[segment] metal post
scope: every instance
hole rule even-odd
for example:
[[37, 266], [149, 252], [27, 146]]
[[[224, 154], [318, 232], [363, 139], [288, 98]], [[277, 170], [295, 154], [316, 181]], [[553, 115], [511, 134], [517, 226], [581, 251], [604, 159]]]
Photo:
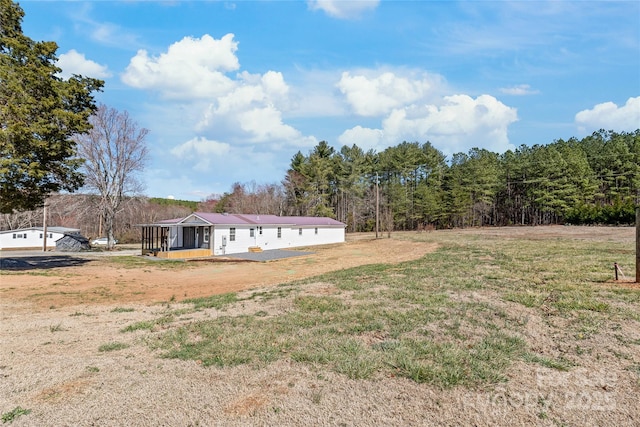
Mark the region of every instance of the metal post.
[[141, 255], [145, 255], [145, 250], [146, 242], [145, 244], [146, 236], [146, 226], [142, 226], [141, 229]]

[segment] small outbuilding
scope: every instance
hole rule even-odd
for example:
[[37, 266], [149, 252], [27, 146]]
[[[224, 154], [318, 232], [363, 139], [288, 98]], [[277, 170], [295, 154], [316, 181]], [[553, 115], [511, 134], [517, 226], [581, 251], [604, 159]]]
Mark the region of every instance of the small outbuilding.
[[345, 241], [345, 223], [326, 217], [315, 217], [237, 214], [205, 213], [197, 212], [186, 217], [161, 221], [153, 224], [141, 224], [142, 254], [152, 253], [157, 256], [169, 258], [182, 258], [232, 254], [273, 249], [282, 249], [326, 244], [341, 243]]
[[92, 249], [91, 246], [87, 238], [79, 234], [65, 234], [62, 238], [58, 239], [55, 243], [55, 250], [61, 252], [78, 252]]

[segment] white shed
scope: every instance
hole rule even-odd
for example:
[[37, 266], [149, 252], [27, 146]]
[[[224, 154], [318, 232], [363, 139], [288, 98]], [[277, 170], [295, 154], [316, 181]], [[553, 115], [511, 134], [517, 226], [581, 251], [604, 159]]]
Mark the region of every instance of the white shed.
[[[20, 229], [0, 231], [0, 250], [18, 250], [39, 249], [43, 249], [44, 232], [42, 227], [32, 227]], [[47, 227], [47, 249], [55, 249], [57, 240], [68, 234], [80, 234], [80, 230], [71, 228], [51, 226], [53, 227]]]
[[187, 257], [221, 255], [273, 249], [280, 249], [345, 242], [345, 223], [326, 217], [315, 217], [233, 214], [207, 213], [194, 213], [186, 217], [162, 221], [155, 224], [142, 225], [142, 253], [154, 252], [166, 257]]

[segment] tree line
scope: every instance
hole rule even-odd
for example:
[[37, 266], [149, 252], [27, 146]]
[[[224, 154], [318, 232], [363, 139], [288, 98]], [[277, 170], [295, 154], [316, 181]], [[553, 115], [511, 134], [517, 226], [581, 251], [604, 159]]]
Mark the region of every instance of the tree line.
[[323, 140], [306, 155], [299, 152], [292, 158], [290, 167], [283, 182], [289, 212], [301, 215], [331, 216], [346, 223], [350, 231], [368, 231], [374, 228], [377, 209], [381, 228], [388, 230], [412, 230], [428, 227], [442, 228], [484, 226], [571, 224], [632, 224], [635, 220], [635, 207], [640, 197], [640, 129], [630, 133], [600, 130], [582, 139], [557, 140], [547, 145], [524, 146], [499, 154], [484, 149], [474, 148], [467, 153], [456, 153], [449, 160], [430, 143], [404, 142], [380, 152], [364, 151], [355, 145], [335, 150]]
[[345, 222], [348, 231], [373, 231], [377, 220], [381, 230], [415, 230], [419, 229], [485, 226], [569, 224], [632, 224], [635, 220], [635, 208], [640, 197], [640, 129], [629, 133], [600, 130], [582, 139], [557, 140], [547, 145], [524, 146], [499, 154], [484, 149], [474, 148], [467, 153], [456, 153], [449, 159], [430, 143], [404, 142], [378, 153], [372, 150], [364, 151], [356, 145], [334, 149], [325, 140], [318, 143], [308, 154], [296, 153], [282, 182], [278, 184], [235, 183], [229, 193], [211, 196], [198, 207], [207, 211], [285, 215], [328, 216]]

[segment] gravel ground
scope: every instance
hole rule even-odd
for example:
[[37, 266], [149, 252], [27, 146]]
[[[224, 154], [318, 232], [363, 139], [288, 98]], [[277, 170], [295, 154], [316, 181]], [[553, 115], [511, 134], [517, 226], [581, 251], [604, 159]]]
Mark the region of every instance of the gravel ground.
[[260, 252], [253, 252], [236, 254], [232, 254], [226, 255], [227, 257], [248, 260], [262, 262], [275, 260], [302, 256], [311, 255], [315, 252], [304, 251], [286, 250], [274, 249], [276, 250], [267, 250]]

